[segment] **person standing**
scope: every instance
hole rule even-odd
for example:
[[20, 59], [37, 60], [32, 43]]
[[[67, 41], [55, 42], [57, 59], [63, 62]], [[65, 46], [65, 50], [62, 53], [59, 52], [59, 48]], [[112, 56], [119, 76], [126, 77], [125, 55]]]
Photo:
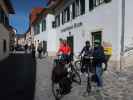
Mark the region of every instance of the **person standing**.
[[104, 49], [101, 44], [99, 40], [95, 40], [94, 43], [94, 47], [93, 54], [95, 66], [96, 72], [95, 73], [97, 78], [96, 79], [97, 86], [100, 88], [103, 87], [102, 73], [103, 73], [102, 63], [106, 62], [105, 61], [105, 58]]
[[43, 49], [41, 44], [40, 43], [37, 49], [38, 53], [38, 58], [40, 58], [41, 60], [42, 56], [42, 53]]
[[[79, 55], [80, 57], [83, 53], [82, 63], [81, 67], [81, 71], [82, 73], [81, 74], [85, 72], [85, 74], [88, 79], [88, 85], [90, 90], [88, 91], [91, 92], [91, 88], [90, 75], [90, 66], [91, 68], [90, 63], [90, 58], [92, 53], [90, 45], [90, 41], [86, 41], [85, 45], [82, 50], [80, 54]], [[88, 70], [89, 70], [89, 71], [88, 72]]]
[[36, 52], [34, 44], [31, 44], [31, 51], [33, 59], [35, 59], [35, 54]]
[[79, 55], [80, 56], [83, 54], [82, 62], [81, 71], [83, 74], [84, 72], [88, 73], [88, 66], [84, 66], [87, 64], [89, 65], [91, 53], [92, 53], [91, 50], [90, 45], [90, 41], [86, 41], [85, 45]]
[[25, 53], [27, 53], [28, 45], [26, 43], [24, 47], [25, 49]]

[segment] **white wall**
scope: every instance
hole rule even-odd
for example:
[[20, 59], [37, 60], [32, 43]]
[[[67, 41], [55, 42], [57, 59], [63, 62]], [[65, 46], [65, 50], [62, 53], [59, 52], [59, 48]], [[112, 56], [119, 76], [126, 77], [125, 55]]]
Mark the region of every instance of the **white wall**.
[[133, 0], [125, 0], [125, 34], [124, 32], [125, 36], [124, 43], [125, 47], [125, 51], [128, 47], [130, 50], [125, 52], [124, 57], [125, 57], [125, 61], [124, 62], [125, 66], [133, 66], [133, 21], [132, 23], [133, 18], [133, 14], [132, 11], [133, 7], [132, 3], [133, 5]]
[[40, 22], [40, 34], [35, 35], [34, 38], [34, 42], [36, 39], [36, 41], [40, 40], [38, 41], [44, 41], [42, 40], [47, 41], [47, 51], [51, 53], [52, 51], [52, 53], [57, 51], [57, 48], [56, 43], [57, 45], [56, 40], [56, 34], [55, 29], [52, 28], [52, 21], [54, 20], [54, 16], [50, 14], [47, 14], [46, 19], [45, 17], [46, 21], [46, 30], [42, 32], [41, 28], [42, 30], [42, 25]]
[[[0, 60], [2, 60], [6, 58], [7, 56], [8, 58], [9, 52], [9, 31], [7, 31], [7, 30], [1, 23], [0, 26]], [[7, 46], [7, 50], [4, 54], [3, 49], [3, 40], [6, 40]]]
[[[96, 31], [101, 30], [103, 31], [102, 36], [103, 34], [103, 41], [110, 42], [112, 44], [113, 48], [113, 54], [112, 58], [113, 60], [117, 60], [119, 59], [120, 51], [120, 40], [119, 38], [121, 33], [119, 32], [121, 31], [119, 23], [119, 17], [121, 13], [119, 12], [121, 5], [118, 4], [122, 1], [120, 0], [113, 0], [109, 3], [105, 4], [103, 4], [95, 8], [94, 9], [94, 10], [90, 12], [88, 6], [86, 8], [86, 14], [82, 16], [77, 17], [76, 19], [56, 29], [59, 31], [56, 33], [59, 33], [59, 37], [58, 38], [62, 37], [65, 38], [68, 36], [70, 31], [74, 37], [74, 52], [76, 53], [80, 52], [85, 43], [86, 40], [91, 40], [91, 32], [95, 32]], [[75, 23], [78, 23], [81, 22], [83, 23], [83, 26], [79, 28], [72, 29], [62, 33], [60, 30], [64, 29], [66, 27], [70, 26]], [[86, 0], [86, 1], [87, 6], [89, 2]]]
[[129, 47], [129, 48], [133, 47], [133, 21], [132, 23], [133, 18], [133, 14], [132, 11], [133, 7], [132, 3], [133, 5], [133, 0], [124, 0], [126, 1], [125, 4], [125, 47]]
[[52, 28], [52, 21], [54, 21], [54, 16], [50, 14], [48, 14], [46, 19], [47, 23], [46, 21], [47, 25], [48, 35], [48, 51], [51, 52], [56, 52], [57, 50], [57, 34], [56, 30]]

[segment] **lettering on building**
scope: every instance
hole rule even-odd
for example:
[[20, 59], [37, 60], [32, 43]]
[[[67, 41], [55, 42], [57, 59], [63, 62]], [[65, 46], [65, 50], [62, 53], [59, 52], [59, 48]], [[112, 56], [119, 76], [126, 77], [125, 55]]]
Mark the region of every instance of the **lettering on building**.
[[73, 25], [65, 27], [65, 28], [61, 30], [61, 32], [65, 32], [73, 29], [76, 28], [83, 26], [83, 23], [81, 22], [79, 23], [74, 23]]

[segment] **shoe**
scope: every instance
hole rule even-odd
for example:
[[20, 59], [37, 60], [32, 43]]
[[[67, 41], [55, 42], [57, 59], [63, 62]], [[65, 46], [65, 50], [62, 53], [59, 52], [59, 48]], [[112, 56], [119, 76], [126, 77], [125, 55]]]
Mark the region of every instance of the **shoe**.
[[99, 92], [102, 90], [102, 87], [97, 87], [96, 91]]

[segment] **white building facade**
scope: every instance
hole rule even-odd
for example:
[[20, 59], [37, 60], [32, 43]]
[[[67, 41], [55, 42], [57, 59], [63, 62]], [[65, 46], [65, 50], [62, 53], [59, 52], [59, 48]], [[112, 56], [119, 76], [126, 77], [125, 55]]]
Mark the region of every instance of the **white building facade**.
[[[71, 43], [69, 44], [73, 47], [73, 51], [75, 54], [79, 54], [79, 53], [85, 44], [86, 39], [87, 40], [91, 41], [92, 46], [93, 44], [95, 39], [98, 39], [103, 43], [107, 44], [111, 50], [110, 51], [111, 56], [112, 54], [110, 61], [114, 66], [118, 66], [120, 65], [121, 55], [122, 54], [126, 55], [126, 53], [124, 52], [126, 48], [125, 47], [130, 45], [133, 44], [133, 40], [132, 25], [131, 21], [133, 17], [133, 14], [131, 14], [130, 9], [132, 9], [133, 8], [132, 3], [133, 5], [133, 0], [68, 0], [56, 0], [58, 1], [57, 5], [55, 0], [55, 6], [52, 2], [52, 6], [49, 4], [55, 15], [54, 28], [58, 34], [57, 39], [62, 38], [66, 39]], [[58, 44], [56, 45], [59, 45], [59, 41]]]
[[32, 27], [33, 32], [32, 30], [33, 33], [34, 31], [34, 43], [37, 49], [39, 43], [41, 43], [44, 51], [47, 51], [49, 56], [54, 56], [57, 50], [57, 46], [55, 45], [57, 45], [56, 40], [57, 42], [56, 37], [57, 37], [56, 34], [55, 29], [52, 28], [52, 21], [54, 21], [54, 15], [53, 15], [49, 13], [40, 13], [42, 14], [41, 16]]
[[8, 58], [9, 52], [10, 39], [9, 35], [10, 33], [9, 26], [9, 14], [14, 14], [14, 11], [11, 4], [10, 0], [0, 0], [0, 16], [1, 14], [0, 21], [0, 61], [6, 58], [7, 56]]

